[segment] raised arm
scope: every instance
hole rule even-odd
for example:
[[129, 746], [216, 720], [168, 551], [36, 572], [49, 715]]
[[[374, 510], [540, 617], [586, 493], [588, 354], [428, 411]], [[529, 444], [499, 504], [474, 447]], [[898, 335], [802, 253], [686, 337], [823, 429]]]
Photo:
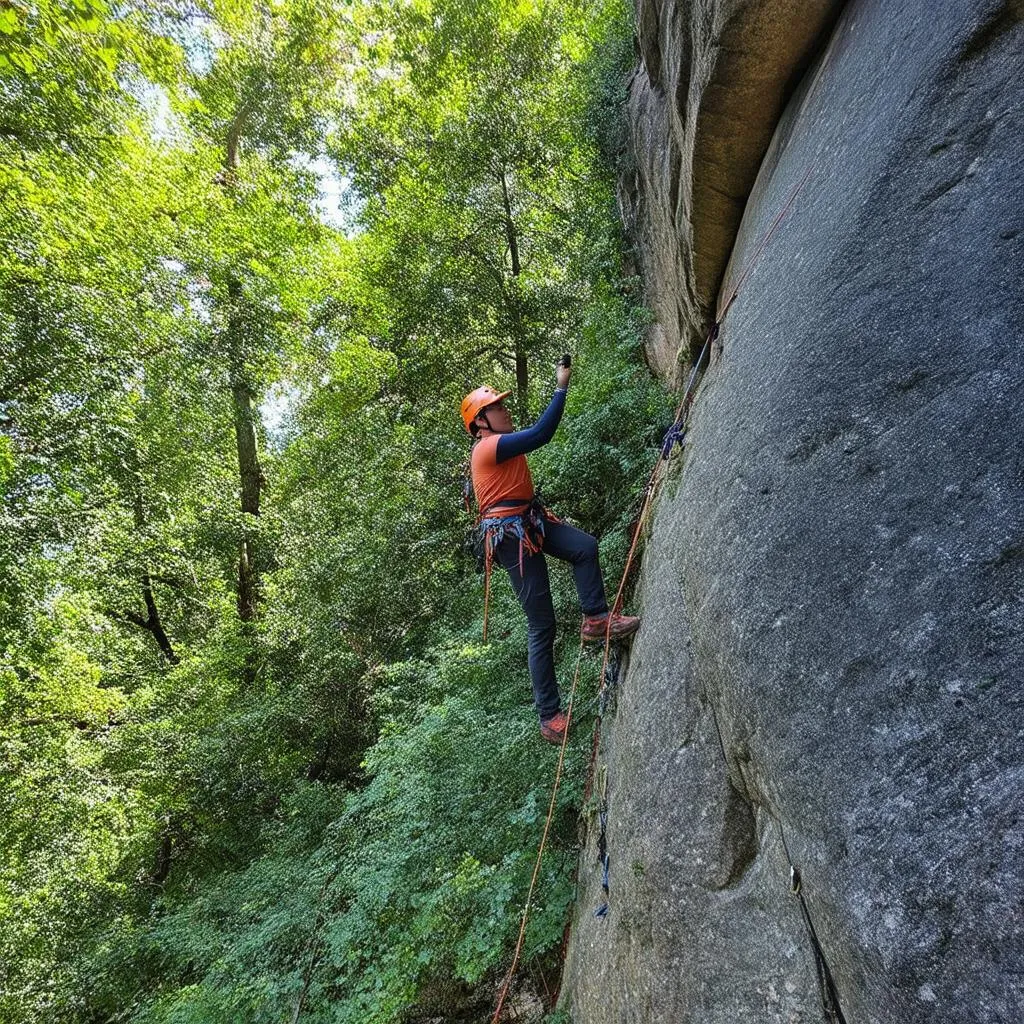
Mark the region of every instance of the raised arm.
[[566, 387], [557, 387], [547, 409], [531, 427], [508, 434], [501, 435], [497, 442], [495, 456], [496, 462], [500, 463], [516, 456], [526, 454], [537, 449], [551, 440], [561, 419], [564, 408], [566, 393]]

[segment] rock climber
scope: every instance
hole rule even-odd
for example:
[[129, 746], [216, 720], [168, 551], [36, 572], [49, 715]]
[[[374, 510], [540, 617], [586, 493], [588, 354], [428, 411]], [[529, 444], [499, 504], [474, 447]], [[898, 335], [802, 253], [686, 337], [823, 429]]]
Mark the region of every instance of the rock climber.
[[609, 613], [598, 557], [596, 538], [558, 519], [538, 501], [525, 455], [550, 442], [562, 416], [572, 368], [566, 355], [556, 368], [556, 388], [547, 409], [532, 427], [517, 431], [503, 401], [511, 394], [480, 386], [462, 399], [461, 416], [467, 431], [476, 438], [471, 457], [472, 485], [480, 512], [478, 530], [484, 544], [488, 569], [493, 558], [507, 571], [528, 623], [528, 661], [541, 735], [547, 742], [562, 744], [568, 723], [562, 710], [555, 672], [553, 650], [556, 625], [545, 555], [571, 562], [583, 615], [582, 637], [585, 642], [603, 642], [607, 636], [615, 640], [632, 634], [639, 628], [640, 618]]

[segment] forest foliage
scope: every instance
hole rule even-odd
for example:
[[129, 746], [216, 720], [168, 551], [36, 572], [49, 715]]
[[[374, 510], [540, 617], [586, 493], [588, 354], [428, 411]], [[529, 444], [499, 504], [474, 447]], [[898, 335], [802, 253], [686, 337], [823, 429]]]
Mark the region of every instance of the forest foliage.
[[[531, 461], [548, 503], [600, 536], [607, 581], [614, 587], [667, 400], [639, 359], [644, 317], [623, 262], [612, 179], [632, 34], [620, 0], [358, 0], [30, 0], [0, 4], [0, 1021], [389, 1022], [489, 999], [510, 955], [546, 808], [556, 753], [539, 743], [525, 662], [525, 626], [508, 586], [496, 577], [490, 643], [480, 643], [483, 585], [462, 545], [469, 522], [460, 487], [470, 445], [456, 414], [461, 395], [481, 381], [511, 388], [524, 423], [548, 400], [556, 356], [570, 350], [578, 368], [559, 436]], [[577, 829], [598, 665], [586, 662], [580, 716], [525, 947], [524, 971], [548, 983], [573, 895]], [[556, 574], [562, 680], [571, 673], [578, 610], [569, 573]]]

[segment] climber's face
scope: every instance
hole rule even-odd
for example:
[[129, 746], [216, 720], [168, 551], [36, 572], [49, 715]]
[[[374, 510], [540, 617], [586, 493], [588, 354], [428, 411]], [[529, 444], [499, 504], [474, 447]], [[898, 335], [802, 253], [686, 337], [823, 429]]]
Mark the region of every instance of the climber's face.
[[499, 401], [488, 406], [482, 412], [488, 426], [494, 433], [509, 433], [513, 431], [514, 427], [511, 416], [503, 402]]

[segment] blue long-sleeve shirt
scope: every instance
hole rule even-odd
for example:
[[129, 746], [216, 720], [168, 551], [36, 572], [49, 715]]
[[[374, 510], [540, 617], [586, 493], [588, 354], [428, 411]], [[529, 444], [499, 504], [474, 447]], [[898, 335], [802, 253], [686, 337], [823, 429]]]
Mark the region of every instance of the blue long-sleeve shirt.
[[502, 434], [498, 439], [495, 454], [495, 461], [499, 464], [518, 455], [524, 455], [537, 449], [552, 439], [563, 414], [566, 395], [566, 388], [557, 388], [547, 408], [538, 420], [530, 427], [508, 434]]

